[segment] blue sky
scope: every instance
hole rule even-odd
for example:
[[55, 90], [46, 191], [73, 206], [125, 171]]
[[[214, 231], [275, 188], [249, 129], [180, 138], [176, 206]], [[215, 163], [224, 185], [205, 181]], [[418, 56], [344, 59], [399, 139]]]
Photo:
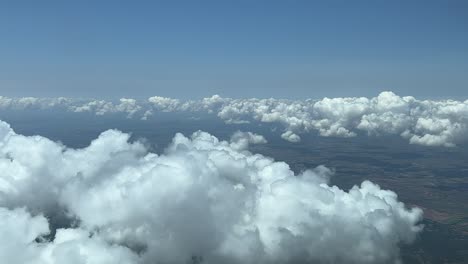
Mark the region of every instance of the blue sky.
[[214, 94], [232, 97], [257, 97], [314, 98], [344, 96], [372, 96], [383, 90], [391, 90], [399, 94], [426, 97], [468, 97], [468, 1], [386, 1], [380, 0], [358, 1], [108, 1], [12, 1], [0, 1], [0, 96], [50, 96], [115, 98], [126, 97], [142, 98], [155, 95], [183, 98], [199, 98]]

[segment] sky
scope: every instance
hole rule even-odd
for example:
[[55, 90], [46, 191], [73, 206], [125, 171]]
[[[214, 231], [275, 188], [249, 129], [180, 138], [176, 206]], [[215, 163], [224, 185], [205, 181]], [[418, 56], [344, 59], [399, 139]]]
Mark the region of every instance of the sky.
[[14, 97], [32, 96], [43, 97], [69, 97], [114, 99], [123, 97], [142, 98], [157, 95], [184, 99], [201, 98], [215, 94], [237, 98], [260, 97], [290, 98], [295, 99], [346, 96], [374, 96], [387, 89], [401, 95], [411, 95], [426, 98], [468, 97], [468, 1], [460, 1], [219, 1], [0, 1], [0, 95]]

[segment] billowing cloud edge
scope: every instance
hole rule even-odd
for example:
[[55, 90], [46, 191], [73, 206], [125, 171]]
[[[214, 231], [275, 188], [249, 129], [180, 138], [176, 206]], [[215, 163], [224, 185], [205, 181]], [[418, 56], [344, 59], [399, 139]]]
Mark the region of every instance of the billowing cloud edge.
[[417, 208], [408, 209], [394, 193], [368, 181], [347, 191], [328, 185], [332, 170], [322, 166], [295, 174], [286, 163], [248, 151], [249, 144], [267, 143], [262, 136], [247, 132], [236, 132], [229, 141], [222, 141], [207, 133], [199, 131], [188, 137], [178, 133], [162, 154], [150, 153], [141, 142], [129, 142], [129, 135], [116, 130], [105, 131], [87, 147], [79, 149], [69, 148], [40, 136], [25, 136], [15, 133], [6, 122], [0, 122], [0, 231], [3, 241], [0, 245], [0, 259], [9, 263], [141, 263], [295, 263], [399, 263], [399, 245], [412, 242], [421, 230], [422, 211]]

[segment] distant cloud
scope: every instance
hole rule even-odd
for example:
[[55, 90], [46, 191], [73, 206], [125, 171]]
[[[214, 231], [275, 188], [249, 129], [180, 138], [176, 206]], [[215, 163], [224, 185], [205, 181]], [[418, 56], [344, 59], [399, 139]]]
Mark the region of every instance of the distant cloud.
[[[177, 133], [163, 154], [150, 153], [141, 142], [129, 142], [129, 135], [116, 130], [107, 130], [85, 148], [73, 149], [40, 136], [25, 136], [15, 133], [8, 124], [0, 121], [0, 240], [0, 259], [10, 264], [95, 263], [195, 263], [202, 258], [205, 263], [392, 263], [399, 261], [399, 244], [412, 242], [421, 228], [422, 210], [415, 208], [409, 209], [397, 199], [396, 194], [367, 181], [346, 192], [328, 183], [332, 171], [322, 166], [295, 175], [287, 164], [248, 151], [248, 144], [267, 143], [262, 136], [246, 132], [236, 132], [228, 143], [199, 130], [189, 138]], [[44, 236], [56, 228], [57, 216], [61, 211], [68, 222], [51, 238]]]
[[154, 96], [155, 97], [150, 97], [148, 100], [151, 104], [153, 108], [160, 111], [167, 112], [180, 111], [180, 101], [177, 99], [173, 99], [164, 97]]
[[237, 131], [231, 137], [230, 142], [230, 147], [236, 150], [244, 150], [248, 148], [249, 144], [263, 144], [267, 143], [267, 140], [261, 135], [249, 132], [245, 132]]
[[439, 101], [425, 100], [418, 100], [411, 96], [401, 97], [391, 92], [382, 92], [377, 97], [371, 98], [360, 97], [338, 98], [326, 98], [319, 100], [307, 100], [297, 101], [278, 99], [239, 99], [223, 98], [217, 95], [199, 100], [185, 102], [175, 99], [156, 96], [150, 98], [146, 101], [137, 101], [133, 99], [120, 99], [119, 103], [115, 103], [99, 100], [93, 100], [85, 102], [66, 98], [22, 98], [16, 99], [0, 97], [0, 109], [30, 109], [63, 108], [73, 112], [90, 112], [100, 115], [112, 113], [123, 113], [130, 117], [137, 117], [145, 120], [158, 112], [178, 112], [213, 113], [229, 124], [235, 124], [256, 122], [275, 123], [282, 124], [284, 128], [283, 139], [293, 142], [299, 142], [301, 134], [315, 132], [322, 136], [331, 137], [353, 137], [360, 133], [365, 133], [369, 135], [398, 135], [406, 139], [412, 144], [417, 144], [429, 146], [454, 146], [458, 143], [467, 140], [468, 130], [468, 100], [464, 101], [444, 100]]
[[290, 142], [300, 142], [301, 138], [297, 135], [291, 131], [287, 130], [289, 131], [287, 131], [282, 134], [281, 133], [281, 138], [282, 138]]

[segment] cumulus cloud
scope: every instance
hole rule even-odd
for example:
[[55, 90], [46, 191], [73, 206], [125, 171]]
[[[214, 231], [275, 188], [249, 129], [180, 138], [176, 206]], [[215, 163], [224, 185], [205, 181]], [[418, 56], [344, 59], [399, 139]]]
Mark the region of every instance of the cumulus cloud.
[[331, 137], [353, 137], [359, 134], [378, 135], [399, 135], [411, 143], [429, 146], [445, 146], [450, 147], [467, 140], [468, 130], [468, 100], [464, 101], [444, 100], [439, 101], [425, 100], [418, 100], [410, 96], [401, 97], [391, 92], [382, 92], [377, 97], [371, 98], [362, 97], [334, 98], [324, 98], [320, 100], [300, 100], [296, 101], [279, 99], [241, 99], [223, 98], [217, 95], [199, 100], [181, 101], [177, 99], [155, 96], [143, 101], [123, 98], [117, 103], [101, 100], [80, 101], [66, 98], [44, 99], [31, 97], [15, 99], [0, 96], [0, 109], [43, 109], [60, 107], [72, 112], [91, 112], [97, 115], [104, 115], [110, 113], [123, 113], [130, 117], [137, 117], [145, 120], [158, 112], [176, 112], [213, 113], [229, 124], [237, 124], [258, 122], [283, 124], [284, 132], [281, 137], [286, 140], [293, 142], [299, 142], [301, 134], [310, 133], [317, 133], [322, 136]]
[[287, 130], [289, 131], [287, 131], [282, 134], [281, 135], [282, 138], [290, 142], [297, 143], [295, 142], [300, 142], [301, 139], [300, 136], [299, 136], [291, 131]]
[[[409, 209], [399, 201], [396, 194], [367, 181], [347, 191], [328, 184], [332, 171], [322, 166], [296, 174], [284, 163], [262, 155], [251, 153], [248, 149], [249, 144], [267, 142], [262, 136], [251, 133], [236, 132], [229, 141], [222, 141], [207, 133], [199, 131], [188, 137], [178, 133], [162, 154], [150, 153], [141, 142], [129, 142], [129, 135], [116, 130], [107, 130], [85, 148], [73, 149], [39, 136], [25, 136], [17, 134], [5, 122], [0, 122], [0, 232], [4, 241], [0, 246], [0, 259], [13, 263], [205, 263], [396, 263], [399, 259], [399, 244], [412, 242], [419, 231], [422, 211], [416, 208]], [[57, 214], [67, 219], [57, 230]]]
[[11, 210], [0, 207], [0, 234], [2, 234], [0, 246], [0, 256], [3, 263], [22, 264], [31, 264], [82, 263], [95, 264], [138, 263], [138, 256], [126, 247], [108, 243], [96, 233], [92, 234], [89, 231], [78, 228], [62, 229], [57, 230], [53, 241], [48, 241], [43, 237], [50, 232], [47, 219], [42, 215], [32, 216], [23, 208], [19, 208]]
[[180, 106], [180, 102], [178, 99], [166, 98], [167, 97], [153, 96], [155, 97], [150, 97], [148, 100], [152, 105], [155, 109], [165, 112], [170, 112], [177, 111]]
[[391, 92], [383, 92], [376, 97], [372, 98], [326, 98], [319, 100], [292, 101], [268, 99], [264, 100], [256, 99], [230, 100], [219, 108], [218, 116], [227, 122], [242, 120], [254, 120], [262, 122], [271, 122], [282, 123], [285, 127], [285, 132], [281, 135], [285, 140], [296, 142], [300, 140], [298, 134], [316, 131], [322, 136], [353, 137], [362, 132], [372, 135], [400, 135], [411, 143], [432, 146], [454, 146], [457, 142], [465, 141], [468, 130], [468, 100], [463, 102], [451, 100], [438, 101], [424, 100], [418, 100], [411, 96], [401, 97]]
[[135, 99], [127, 98], [121, 98], [118, 104], [114, 104], [114, 103], [103, 100], [95, 100], [87, 102], [83, 104], [70, 104], [68, 107], [70, 111], [77, 112], [91, 112], [97, 115], [104, 115], [110, 113], [126, 113], [128, 118], [130, 118], [136, 113], [143, 109], [142, 108]]
[[66, 109], [73, 101], [72, 99], [60, 97], [58, 98], [38, 98], [34, 97], [12, 98], [0, 96], [0, 110], [10, 109], [13, 110], [37, 109], [63, 108]]
[[245, 132], [237, 131], [231, 137], [230, 142], [230, 147], [234, 149], [239, 150], [247, 149], [250, 143], [251, 144], [263, 144], [267, 143], [267, 140], [261, 135], [249, 132]]

